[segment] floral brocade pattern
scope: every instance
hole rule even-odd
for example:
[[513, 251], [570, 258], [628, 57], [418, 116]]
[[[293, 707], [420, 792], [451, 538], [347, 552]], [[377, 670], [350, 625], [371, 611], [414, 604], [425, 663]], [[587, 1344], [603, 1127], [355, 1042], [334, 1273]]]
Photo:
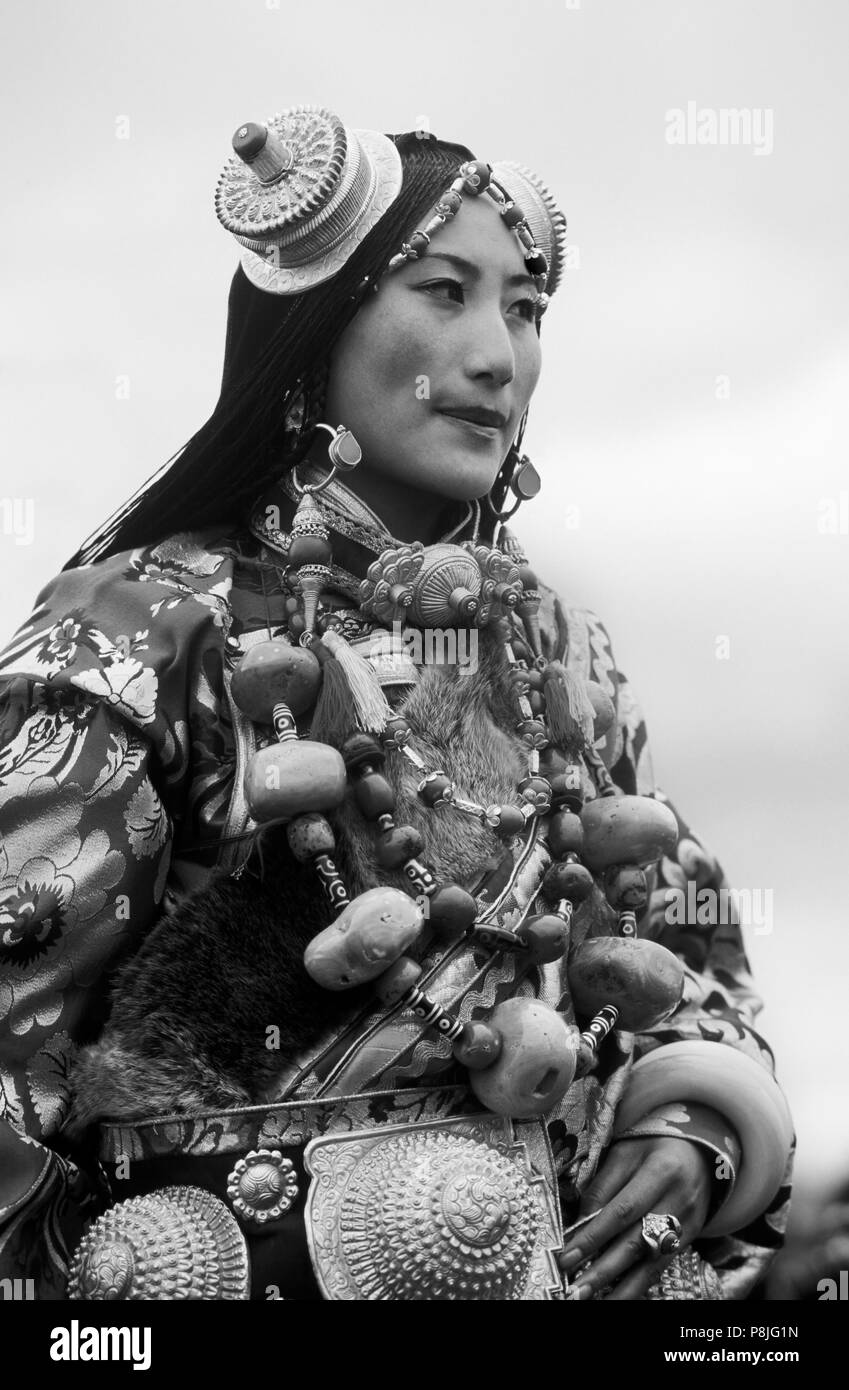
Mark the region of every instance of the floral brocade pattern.
[[[57, 576], [42, 591], [32, 614], [0, 655], [0, 1117], [29, 1142], [54, 1140], [68, 1111], [68, 1072], [77, 1048], [97, 1037], [106, 1015], [110, 977], [177, 897], [203, 883], [220, 856], [215, 843], [230, 830], [239, 751], [227, 683], [246, 635], [281, 628], [286, 618], [280, 591], [265, 595], [251, 560], [260, 555], [260, 542], [241, 528], [182, 534]], [[688, 968], [684, 1002], [666, 1025], [638, 1038], [614, 1034], [602, 1047], [597, 1072], [575, 1084], [547, 1127], [564, 1202], [569, 1209], [597, 1168], [634, 1057], [669, 1042], [695, 1038], [728, 1043], [771, 1068], [772, 1054], [752, 1027], [760, 1003], [754, 990], [738, 924], [720, 924], [717, 912], [670, 926], [665, 911], [668, 891], [692, 882], [718, 891], [727, 885], [715, 859], [679, 815], [681, 838], [676, 856], [662, 859], [652, 874], [650, 905], [639, 930], [678, 951]], [[616, 702], [618, 719], [598, 749], [620, 791], [657, 795], [643, 718], [627, 679], [617, 670], [605, 629], [590, 612], [562, 607], [546, 589], [540, 618], [550, 647], [574, 672], [597, 680]], [[65, 1262], [62, 1239], [79, 1229], [82, 1179], [72, 1163], [55, 1153], [50, 1173], [24, 1214], [4, 1218], [0, 1191], [0, 1274], [33, 1277], [56, 1298]], [[701, 1251], [718, 1267], [726, 1298], [742, 1296], [781, 1242], [789, 1190], [783, 1187], [770, 1208], [744, 1231]], [[534, 990], [555, 1007], [561, 1003], [556, 975], [542, 970]], [[435, 1084], [426, 1066], [424, 1076], [401, 1075], [398, 1085]]]

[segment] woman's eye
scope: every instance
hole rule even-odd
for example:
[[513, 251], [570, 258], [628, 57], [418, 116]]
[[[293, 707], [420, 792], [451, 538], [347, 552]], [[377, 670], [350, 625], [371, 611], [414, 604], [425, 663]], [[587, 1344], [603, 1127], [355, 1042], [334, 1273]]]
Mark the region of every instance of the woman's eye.
[[439, 297], [447, 291], [446, 297], [455, 302], [464, 303], [464, 288], [461, 281], [450, 279], [442, 279], [437, 281], [428, 282], [420, 287], [431, 293], [435, 293]]
[[520, 316], [530, 322], [535, 322], [537, 311], [536, 300], [529, 298], [524, 298], [516, 302]]

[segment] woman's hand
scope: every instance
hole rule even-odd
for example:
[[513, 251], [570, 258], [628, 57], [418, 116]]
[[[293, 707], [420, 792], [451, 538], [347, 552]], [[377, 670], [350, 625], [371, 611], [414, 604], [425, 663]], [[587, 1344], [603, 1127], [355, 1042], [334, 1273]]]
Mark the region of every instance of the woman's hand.
[[589, 1260], [570, 1290], [572, 1298], [588, 1298], [610, 1284], [616, 1284], [607, 1297], [613, 1300], [634, 1300], [642, 1297], [672, 1257], [653, 1258], [641, 1235], [641, 1219], [649, 1212], [674, 1215], [681, 1223], [681, 1249], [697, 1237], [705, 1223], [711, 1192], [711, 1152], [678, 1137], [643, 1137], [617, 1141], [581, 1199], [581, 1215], [600, 1213], [582, 1227], [558, 1261], [562, 1270], [570, 1275]]

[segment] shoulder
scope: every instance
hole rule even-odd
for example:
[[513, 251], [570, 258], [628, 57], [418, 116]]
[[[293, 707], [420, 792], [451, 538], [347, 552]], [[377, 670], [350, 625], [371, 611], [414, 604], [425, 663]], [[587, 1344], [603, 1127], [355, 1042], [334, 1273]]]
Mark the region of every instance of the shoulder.
[[39, 592], [33, 612], [0, 653], [0, 680], [20, 676], [57, 686], [72, 685], [94, 694], [111, 692], [116, 680], [132, 681], [134, 670], [180, 679], [179, 668], [200, 636], [221, 647], [228, 636], [231, 617], [230, 599], [234, 561], [227, 528], [218, 527], [176, 534], [148, 546], [125, 550], [96, 563], [60, 572]]
[[606, 627], [594, 610], [583, 606], [572, 605], [562, 599], [557, 591], [540, 581], [538, 585], [541, 596], [539, 615], [541, 632], [548, 655], [559, 659], [577, 676], [597, 682], [615, 702], [621, 678], [617, 670], [610, 636]]

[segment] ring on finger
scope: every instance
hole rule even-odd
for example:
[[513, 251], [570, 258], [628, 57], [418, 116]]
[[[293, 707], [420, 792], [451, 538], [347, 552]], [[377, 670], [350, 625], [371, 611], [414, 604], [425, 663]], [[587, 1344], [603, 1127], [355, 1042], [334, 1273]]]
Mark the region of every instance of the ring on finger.
[[641, 1237], [653, 1258], [673, 1254], [680, 1248], [682, 1227], [680, 1222], [672, 1213], [659, 1213], [649, 1212], [641, 1220]]

